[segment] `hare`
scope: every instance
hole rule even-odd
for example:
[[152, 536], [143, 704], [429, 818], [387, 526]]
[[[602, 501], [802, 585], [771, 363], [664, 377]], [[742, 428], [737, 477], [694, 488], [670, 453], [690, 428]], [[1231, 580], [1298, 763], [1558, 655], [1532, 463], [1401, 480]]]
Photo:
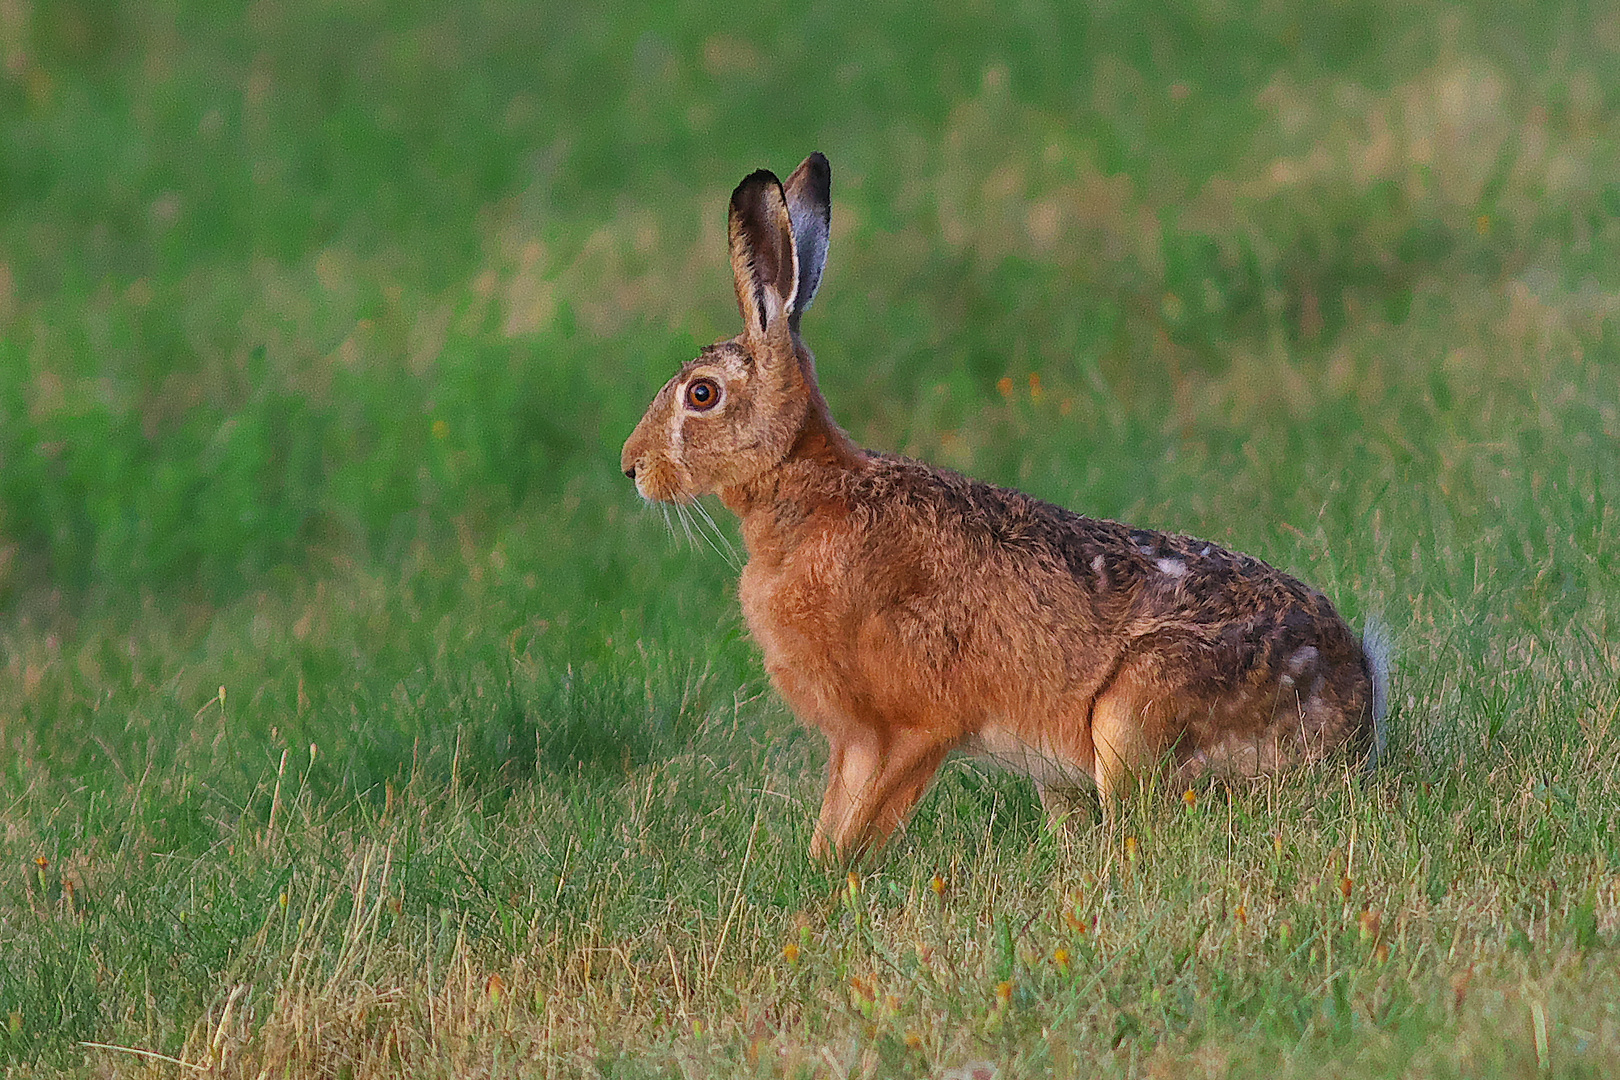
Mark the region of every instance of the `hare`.
[[1155, 769], [1169, 769], [1177, 785], [1206, 773], [1251, 777], [1381, 741], [1382, 669], [1323, 595], [1259, 560], [1199, 540], [1088, 518], [1025, 495], [906, 458], [861, 450], [834, 422], [798, 330], [822, 277], [830, 234], [830, 166], [819, 152], [806, 159], [783, 184], [767, 169], [748, 175], [730, 196], [728, 237], [743, 333], [705, 348], [659, 391], [623, 448], [621, 468], [646, 500], [689, 502], [712, 492], [739, 518], [748, 559], [740, 580], [740, 604], [775, 687], [801, 720], [823, 731], [830, 744], [827, 783], [810, 855], [851, 860], [877, 848], [904, 822], [947, 755], [956, 748], [991, 757], [1031, 776], [1048, 813], [1059, 818], [1083, 790], [1095, 786], [1107, 821], [1115, 803]]

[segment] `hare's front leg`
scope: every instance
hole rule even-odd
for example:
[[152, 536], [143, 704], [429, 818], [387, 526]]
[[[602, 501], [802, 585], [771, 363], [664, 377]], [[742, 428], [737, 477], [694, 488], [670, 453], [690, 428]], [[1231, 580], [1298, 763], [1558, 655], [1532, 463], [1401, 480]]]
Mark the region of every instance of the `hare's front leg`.
[[865, 729], [831, 734], [827, 787], [810, 852], [814, 859], [833, 857], [848, 863], [881, 846], [893, 831], [903, 824], [954, 743], [952, 739], [914, 727], [881, 732]]
[[1156, 770], [1168, 765], [1170, 753], [1183, 728], [1176, 718], [1195, 709], [1184, 697], [1184, 691], [1159, 675], [1154, 656], [1149, 654], [1122, 667], [1108, 691], [1093, 703], [1090, 730], [1093, 753], [1093, 774], [1101, 801], [1104, 827], [1115, 826], [1122, 801], [1156, 779]]

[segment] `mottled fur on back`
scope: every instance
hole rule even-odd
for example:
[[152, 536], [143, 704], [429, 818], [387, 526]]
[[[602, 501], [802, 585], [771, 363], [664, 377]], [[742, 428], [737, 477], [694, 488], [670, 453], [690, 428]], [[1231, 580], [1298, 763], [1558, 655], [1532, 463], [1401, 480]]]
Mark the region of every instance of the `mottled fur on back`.
[[[1068, 612], [1088, 636], [1100, 632], [1117, 646], [1118, 661], [1145, 644], [1179, 658], [1178, 677], [1182, 689], [1214, 698], [1243, 692], [1248, 685], [1277, 685], [1306, 700], [1319, 688], [1311, 677], [1333, 659], [1353, 660], [1360, 655], [1359, 644], [1323, 595], [1259, 560], [1201, 540], [1083, 516], [1023, 494], [899, 457], [874, 457], [870, 469], [858, 474], [851, 524], [858, 530], [881, 534], [885, 516], [895, 534], [927, 530], [937, 542], [959, 544], [965, 557], [961, 566], [1011, 571], [985, 583], [997, 596], [982, 611], [993, 618], [1009, 584], [1026, 593], [1033, 607]], [[1353, 695], [1365, 688], [1355, 684], [1336, 688], [1362, 708]], [[1081, 651], [1071, 641], [1063, 652], [1072, 657]], [[1326, 733], [1334, 742], [1343, 732]]]
[[1096, 786], [1107, 807], [1153, 769], [1168, 765], [1181, 781], [1209, 771], [1248, 777], [1369, 743], [1374, 684], [1360, 643], [1321, 593], [1260, 561], [1192, 538], [1082, 516], [1028, 496], [904, 458], [862, 451], [833, 423], [797, 329], [825, 257], [828, 177], [825, 160], [814, 154], [782, 187], [768, 174], [754, 173], [732, 195], [731, 243], [744, 334], [706, 349], [662, 389], [624, 449], [624, 468], [648, 498], [687, 500], [712, 491], [740, 518], [749, 558], [739, 587], [743, 610], [774, 684], [800, 718], [824, 731], [830, 743], [828, 786], [812, 850], [850, 856], [876, 845], [901, 824], [948, 752], [959, 748], [993, 757], [1030, 775], [1055, 815], [1081, 786]]

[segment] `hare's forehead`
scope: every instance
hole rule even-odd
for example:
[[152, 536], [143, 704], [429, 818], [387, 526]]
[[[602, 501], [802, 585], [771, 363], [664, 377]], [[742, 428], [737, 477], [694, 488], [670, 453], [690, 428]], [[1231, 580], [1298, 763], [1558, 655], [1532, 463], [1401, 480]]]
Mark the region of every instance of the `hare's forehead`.
[[672, 384], [679, 385], [701, 376], [705, 376], [726, 381], [746, 378], [752, 372], [753, 364], [752, 358], [741, 346], [728, 341], [707, 347], [700, 352], [698, 356], [684, 364]]

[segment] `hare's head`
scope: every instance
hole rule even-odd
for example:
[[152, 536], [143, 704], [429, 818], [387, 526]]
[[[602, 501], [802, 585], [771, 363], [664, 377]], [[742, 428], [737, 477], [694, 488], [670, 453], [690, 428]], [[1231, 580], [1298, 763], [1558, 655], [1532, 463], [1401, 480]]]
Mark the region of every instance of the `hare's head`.
[[798, 437], [815, 393], [813, 364], [799, 341], [798, 325], [819, 284], [826, 254], [830, 216], [830, 167], [819, 152], [806, 159], [783, 185], [771, 171], [759, 170], [742, 181], [730, 199], [728, 234], [737, 298], [745, 326], [741, 335], [705, 348], [659, 391], [624, 447], [620, 464], [645, 498], [687, 503], [699, 496], [749, 482], [781, 463]]

